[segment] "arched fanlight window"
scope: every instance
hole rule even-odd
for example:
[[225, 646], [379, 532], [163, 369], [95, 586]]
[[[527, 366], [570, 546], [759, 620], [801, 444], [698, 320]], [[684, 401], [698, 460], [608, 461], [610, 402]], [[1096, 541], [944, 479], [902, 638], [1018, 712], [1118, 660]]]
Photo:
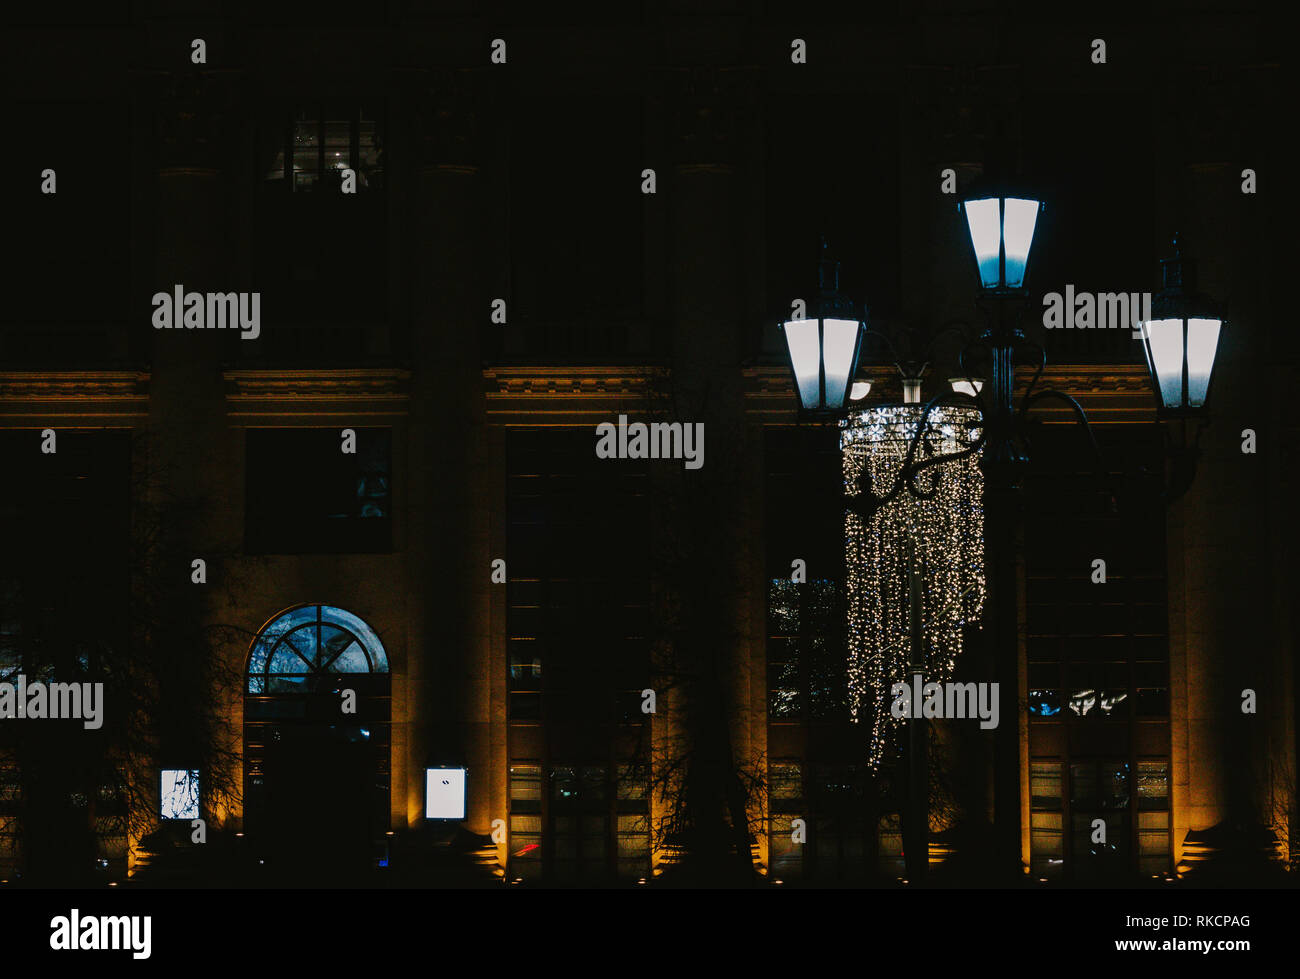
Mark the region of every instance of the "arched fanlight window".
[[248, 693], [264, 694], [305, 692], [313, 688], [308, 678], [335, 674], [388, 673], [389, 667], [385, 651], [375, 632], [358, 617], [340, 608], [321, 605], [304, 605], [289, 610], [276, 617], [263, 628], [253, 644], [248, 665]]

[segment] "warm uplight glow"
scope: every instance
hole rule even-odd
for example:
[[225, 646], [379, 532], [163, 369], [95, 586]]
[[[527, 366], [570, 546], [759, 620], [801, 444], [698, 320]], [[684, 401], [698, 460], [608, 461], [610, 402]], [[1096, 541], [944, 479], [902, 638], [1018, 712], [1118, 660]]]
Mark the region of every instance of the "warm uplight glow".
[[[927, 679], [942, 682], [951, 678], [962, 647], [962, 627], [977, 621], [984, 601], [983, 534], [981, 452], [933, 468], [921, 477], [923, 487], [938, 477], [938, 491], [932, 499], [918, 501], [906, 492], [866, 520], [850, 512], [846, 517], [846, 549], [850, 711], [855, 722], [865, 716], [871, 725], [869, 764], [876, 767], [883, 761], [891, 730], [900, 723], [889, 715], [889, 688], [906, 674], [910, 642], [906, 589], [899, 588], [908, 544], [915, 543], [924, 579], [922, 618], [926, 625]], [[877, 494], [892, 488], [924, 409], [908, 405], [858, 409], [840, 424], [845, 493], [857, 495], [860, 474], [867, 473]], [[918, 456], [959, 451], [977, 437], [981, 414], [970, 407], [940, 407], [932, 411]]]

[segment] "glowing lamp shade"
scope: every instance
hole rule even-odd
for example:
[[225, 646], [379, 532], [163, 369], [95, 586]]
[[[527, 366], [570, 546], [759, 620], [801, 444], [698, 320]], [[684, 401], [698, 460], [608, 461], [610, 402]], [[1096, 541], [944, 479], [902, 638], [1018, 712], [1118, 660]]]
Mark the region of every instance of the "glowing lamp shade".
[[1009, 197], [990, 197], [963, 202], [963, 207], [982, 287], [986, 289], [1019, 289], [1023, 286], [1038, 215], [1042, 205], [1037, 200]]
[[465, 818], [466, 804], [466, 770], [462, 768], [428, 768], [426, 772], [426, 819], [448, 819], [459, 820]]
[[1150, 372], [1163, 410], [1182, 412], [1202, 410], [1205, 406], [1222, 326], [1221, 319], [1209, 317], [1159, 318], [1142, 324], [1142, 337]]
[[949, 382], [954, 393], [961, 393], [969, 395], [973, 397], [979, 394], [983, 385], [983, 380], [961, 377], [950, 378]]
[[866, 398], [871, 389], [872, 382], [868, 381], [854, 381], [851, 386], [849, 397], [851, 401], [858, 401]]
[[843, 407], [849, 391], [849, 383], [856, 369], [861, 337], [861, 324], [858, 320], [834, 318], [812, 318], [786, 321], [782, 325], [788, 348], [800, 403], [804, 409], [812, 411], [836, 411]]

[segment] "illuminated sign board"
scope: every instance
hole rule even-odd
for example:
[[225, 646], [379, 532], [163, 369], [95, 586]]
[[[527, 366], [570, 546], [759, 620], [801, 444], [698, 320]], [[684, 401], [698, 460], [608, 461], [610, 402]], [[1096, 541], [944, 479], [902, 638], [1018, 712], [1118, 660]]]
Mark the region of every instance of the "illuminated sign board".
[[466, 768], [428, 768], [426, 772], [426, 819], [464, 819], [466, 807]]
[[200, 818], [200, 776], [198, 770], [171, 769], [162, 769], [161, 774], [160, 799], [160, 815], [162, 819], [194, 820]]

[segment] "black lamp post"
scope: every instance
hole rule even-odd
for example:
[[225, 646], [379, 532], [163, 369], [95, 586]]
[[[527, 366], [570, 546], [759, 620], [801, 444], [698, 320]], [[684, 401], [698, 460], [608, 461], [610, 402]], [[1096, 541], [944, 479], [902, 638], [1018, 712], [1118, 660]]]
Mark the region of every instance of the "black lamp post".
[[[1165, 495], [1167, 501], [1181, 498], [1194, 480], [1199, 454], [1199, 439], [1208, 410], [1210, 385], [1219, 342], [1225, 324], [1216, 303], [1208, 297], [1194, 291], [1194, 268], [1183, 257], [1175, 234], [1170, 258], [1162, 261], [1162, 288], [1152, 302], [1151, 319], [1140, 324], [1144, 350], [1157, 401], [1157, 418], [1170, 422], [1166, 434], [1177, 423], [1179, 438], [1167, 437], [1166, 448], [1171, 464]], [[1188, 427], [1193, 420], [1198, 423], [1189, 444]]]
[[808, 413], [832, 416], [841, 411], [851, 392], [851, 385], [860, 352], [865, 317], [859, 317], [852, 302], [840, 293], [838, 281], [840, 263], [830, 258], [825, 237], [821, 242], [818, 297], [811, 316], [784, 321], [781, 325], [786, 341], [801, 406]]
[[[1041, 204], [1037, 199], [1000, 192], [969, 197], [962, 204], [981, 286], [980, 306], [988, 321], [976, 344], [989, 352], [989, 384], [976, 395], [963, 395], [978, 404], [985, 422], [984, 437], [987, 610], [995, 680], [1001, 694], [1009, 694], [1012, 704], [1018, 704], [1019, 647], [1018, 566], [1021, 507], [1020, 493], [1024, 467], [1028, 461], [1014, 402], [1016, 351], [1028, 346], [1019, 321], [1026, 305], [1025, 277]], [[996, 867], [1009, 873], [1019, 873], [1021, 845], [1019, 711], [1013, 709], [994, 733], [994, 831]], [[1069, 401], [1083, 418], [1082, 408], [1066, 394], [1046, 391], [1026, 396], [1022, 412], [1036, 399], [1056, 395]], [[1046, 359], [1040, 348], [1040, 368]]]
[[1223, 321], [1214, 302], [1204, 295], [1191, 291], [1192, 268], [1183, 258], [1175, 235], [1170, 258], [1161, 262], [1163, 283], [1152, 304], [1152, 318], [1140, 325], [1147, 362], [1158, 400], [1158, 411], [1162, 417], [1193, 417], [1203, 414], [1207, 407], [1210, 383]]
[[[1028, 458], [1025, 430], [1027, 410], [1046, 398], [1066, 402], [1087, 433], [1094, 452], [1100, 456], [1083, 408], [1069, 394], [1051, 389], [1034, 390], [1047, 360], [1042, 346], [1027, 340], [1018, 322], [1027, 304], [1025, 279], [1040, 203], [1033, 198], [1002, 193], [970, 194], [959, 208], [965, 214], [981, 289], [977, 303], [987, 321], [974, 343], [961, 351], [960, 363], [964, 373], [968, 356], [981, 350], [989, 357], [989, 383], [981, 389], [970, 380], [955, 379], [952, 392], [929, 400], [895, 486], [879, 495], [868, 485], [848, 504], [868, 513], [906, 492], [921, 499], [933, 495], [937, 484], [923, 480], [924, 470], [984, 448], [986, 553], [988, 595], [987, 612], [996, 682], [1017, 701], [1019, 666], [1018, 567], [1021, 483]], [[1186, 420], [1204, 416], [1222, 321], [1207, 298], [1185, 290], [1186, 271], [1175, 242], [1175, 256], [1164, 264], [1164, 289], [1153, 304], [1152, 320], [1141, 325], [1152, 379], [1159, 401], [1159, 418], [1181, 418], [1185, 427], [1181, 443], [1168, 449], [1175, 466], [1165, 497], [1174, 499], [1188, 488], [1195, 473], [1196, 449], [1186, 447]], [[1005, 873], [1019, 876], [1021, 845], [1019, 709], [994, 734], [994, 812], [996, 861]], [[931, 412], [944, 403], [974, 405], [980, 412], [984, 425], [973, 445], [958, 451], [918, 458], [917, 448], [931, 435]], [[1025, 364], [1024, 353], [1035, 371], [1018, 407], [1014, 399], [1015, 367]]]
[[[1072, 396], [1054, 389], [1035, 389], [1047, 360], [1043, 347], [1027, 339], [1019, 322], [1027, 305], [1026, 272], [1042, 203], [1033, 197], [1000, 190], [969, 194], [958, 207], [965, 216], [981, 290], [977, 302], [987, 324], [958, 357], [962, 376], [951, 379], [952, 389], [926, 401], [894, 486], [880, 493], [867, 482], [844, 501], [847, 509], [866, 517], [906, 492], [919, 500], [934, 497], [939, 481], [926, 477], [930, 469], [983, 449], [987, 614], [995, 680], [1016, 706], [994, 734], [994, 811], [996, 863], [1009, 878], [1021, 876], [1021, 842], [1019, 713], [1018, 566], [1022, 479], [1028, 459], [1026, 424], [1028, 410], [1045, 399], [1064, 401], [1084, 428], [1097, 458], [1101, 457], [1084, 410]], [[1195, 474], [1196, 448], [1186, 446], [1186, 422], [1206, 415], [1211, 378], [1223, 322], [1210, 300], [1190, 291], [1189, 275], [1175, 241], [1174, 256], [1163, 263], [1164, 287], [1153, 303], [1152, 318], [1140, 326], [1161, 419], [1181, 419], [1184, 429], [1181, 444], [1168, 449], [1175, 466], [1165, 498], [1175, 498], [1188, 488]], [[801, 403], [806, 411], [833, 415], [842, 410], [855, 372], [865, 325], [838, 292], [838, 264], [827, 260], [823, 243], [820, 305], [815, 319], [783, 323]], [[919, 452], [936, 435], [931, 416], [940, 405], [974, 405], [983, 420], [976, 439], [958, 451]], [[910, 823], [914, 840], [924, 838], [928, 829], [928, 791], [920, 725], [912, 724]], [[988, 357], [988, 383], [981, 385], [968, 371], [967, 362], [982, 351]], [[1015, 369], [1029, 363], [1035, 370], [1018, 406], [1015, 401]], [[906, 402], [919, 403], [919, 371], [904, 369]], [[914, 614], [911, 621], [913, 669], [922, 661], [920, 625]], [[907, 571], [913, 593], [920, 586], [913, 561]], [[909, 863], [922, 868], [929, 860], [918, 855]]]

